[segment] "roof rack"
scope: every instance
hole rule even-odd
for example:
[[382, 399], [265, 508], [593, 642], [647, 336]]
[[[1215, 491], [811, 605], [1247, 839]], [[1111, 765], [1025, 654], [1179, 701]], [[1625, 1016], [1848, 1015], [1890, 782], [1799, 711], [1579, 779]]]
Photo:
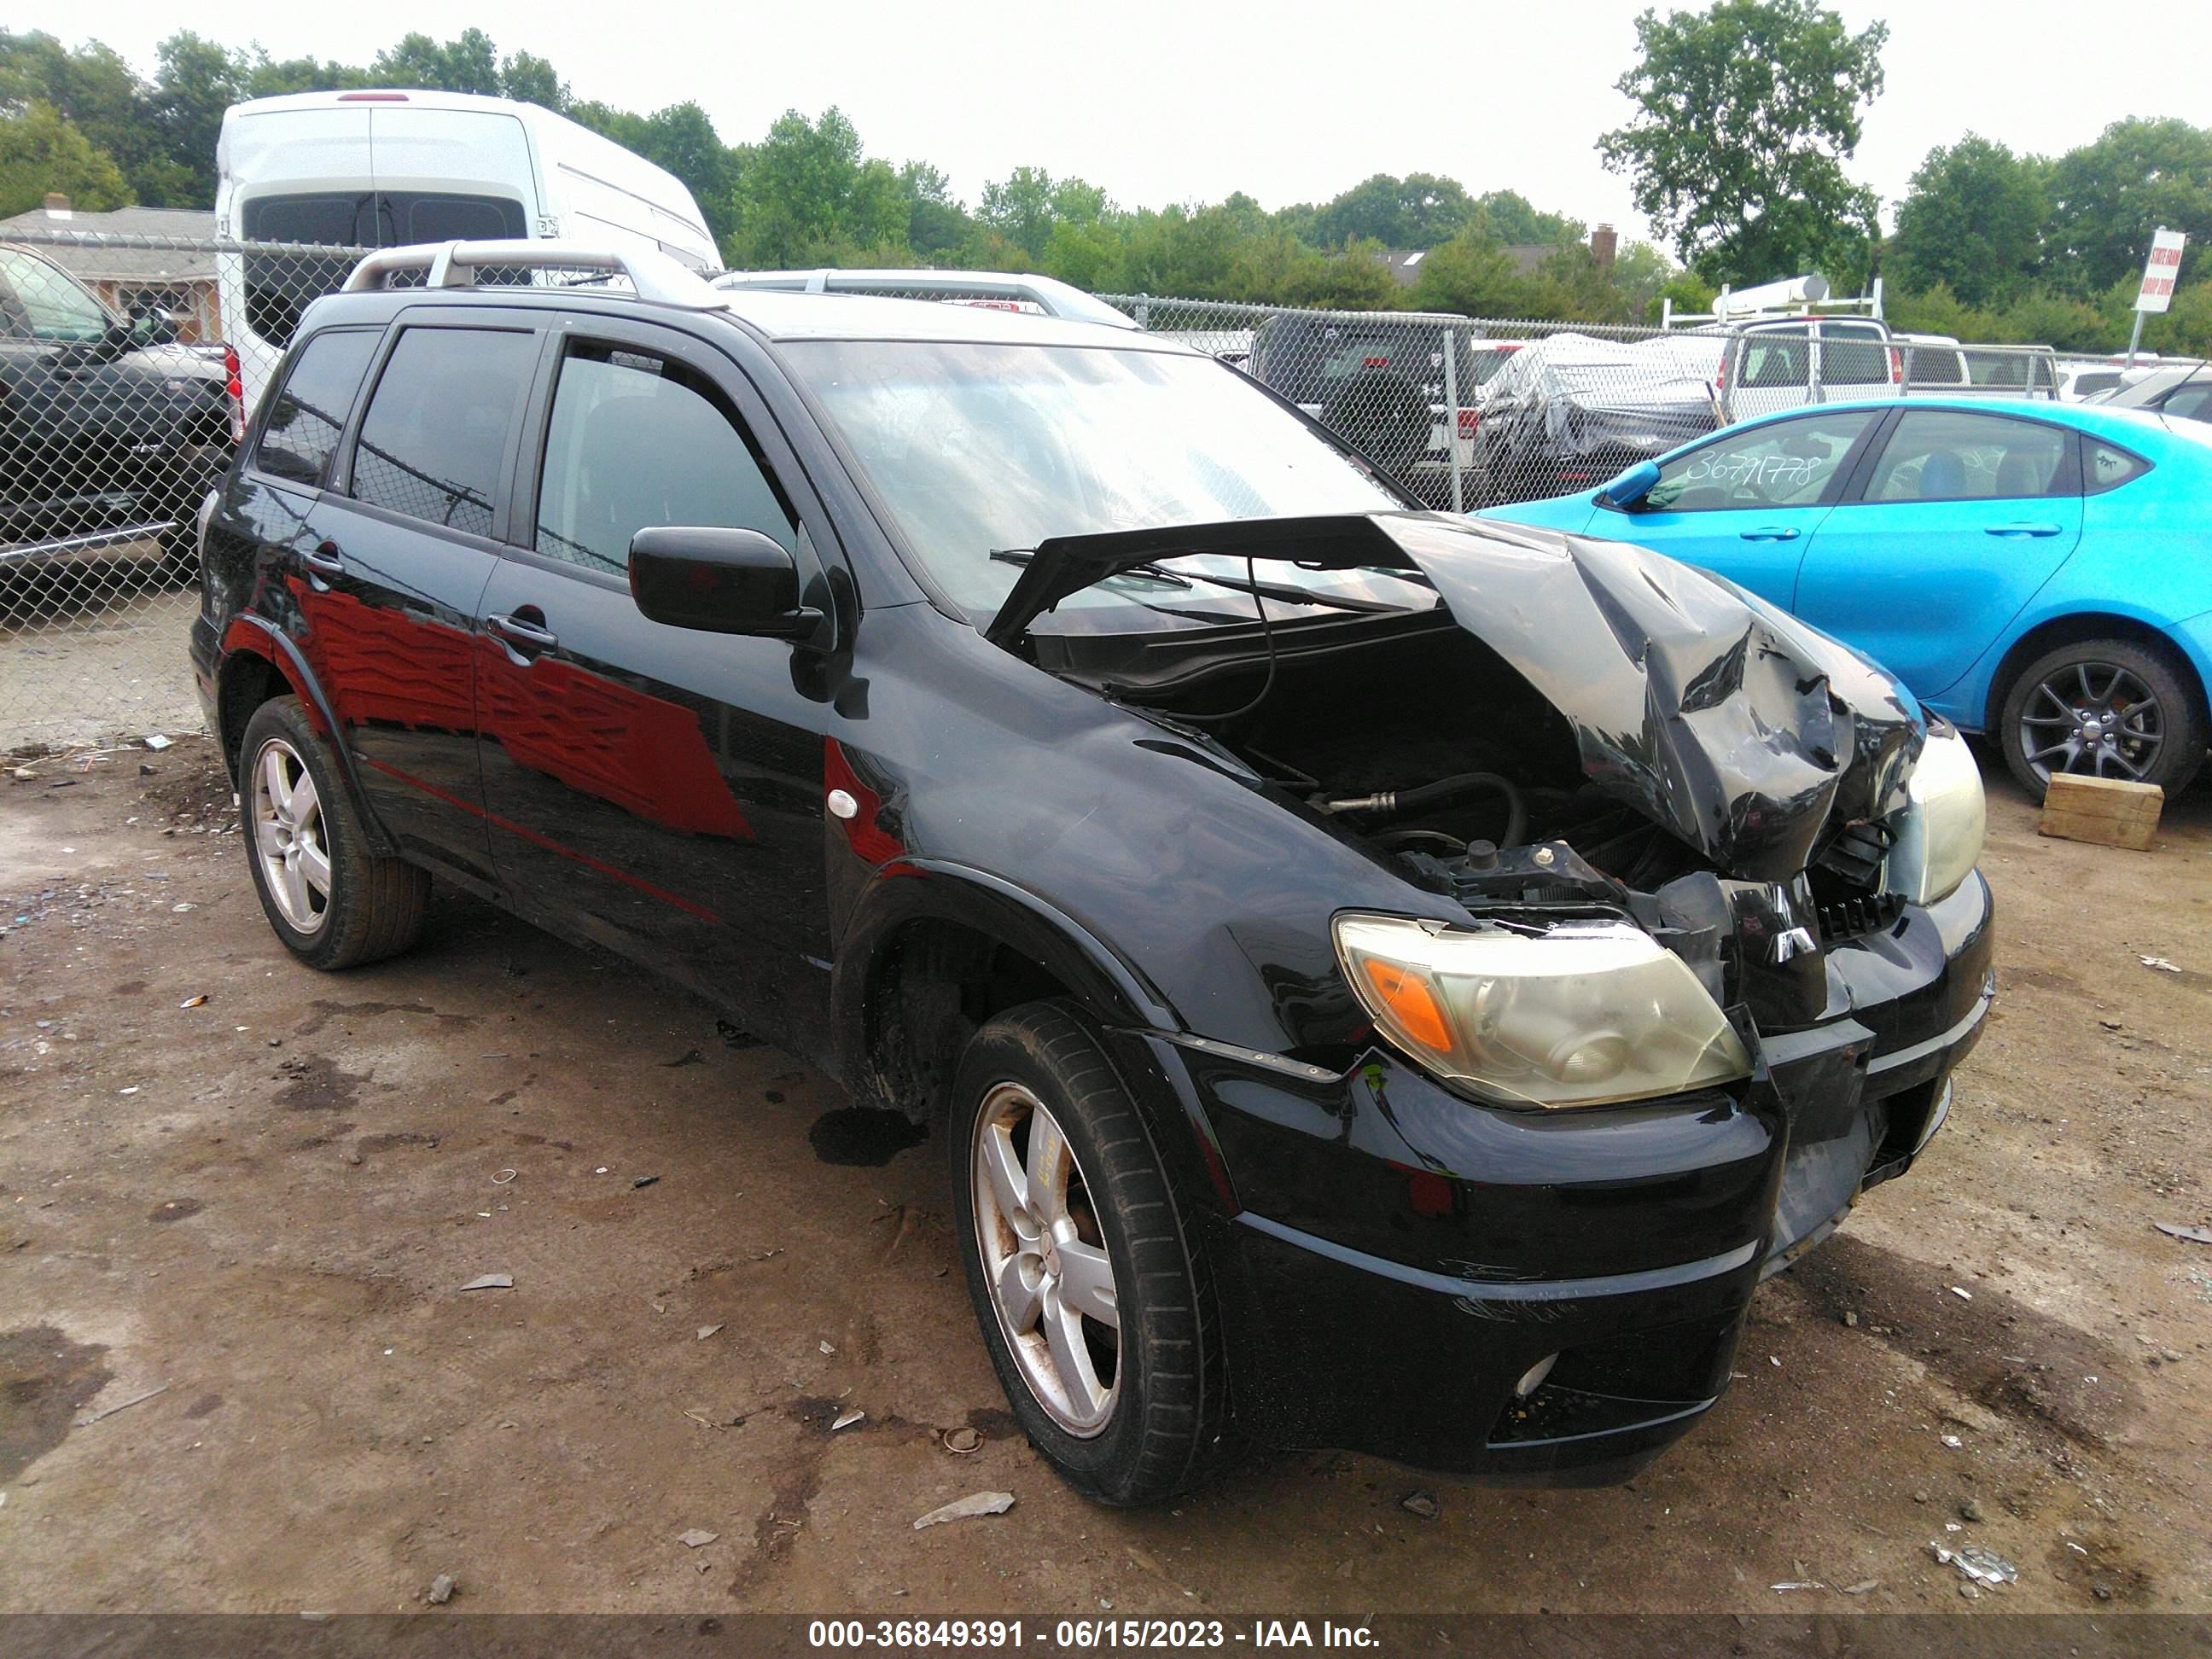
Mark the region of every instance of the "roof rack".
[[392, 272], [422, 270], [427, 288], [465, 288], [475, 285], [478, 267], [544, 269], [604, 271], [626, 278], [639, 300], [695, 310], [726, 310], [728, 298], [672, 258], [658, 252], [617, 250], [602, 246], [556, 240], [497, 240], [426, 244], [378, 250], [363, 257], [345, 281], [343, 292], [380, 289]]

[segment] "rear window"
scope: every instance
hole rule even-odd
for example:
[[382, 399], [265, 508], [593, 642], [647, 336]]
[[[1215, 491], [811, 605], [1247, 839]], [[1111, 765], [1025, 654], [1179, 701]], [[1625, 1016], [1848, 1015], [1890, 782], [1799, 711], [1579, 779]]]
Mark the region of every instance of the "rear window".
[[1887, 337], [1878, 331], [1844, 327], [1832, 323], [1822, 325], [1822, 381], [1825, 386], [1873, 386], [1891, 384], [1890, 351]]
[[271, 408], [256, 452], [256, 465], [272, 476], [319, 489], [327, 479], [329, 465], [380, 331], [327, 331], [311, 338], [298, 355]]
[[2080, 398], [2086, 398], [2097, 393], [2112, 390], [2121, 384], [2122, 375], [2116, 371], [2082, 374], [2075, 377], [2073, 385], [2074, 394]]
[[382, 372], [362, 423], [353, 465], [351, 492], [356, 499], [424, 522], [480, 536], [490, 536], [510, 430], [536, 364], [538, 337], [526, 331], [415, 327], [403, 332]]
[[1464, 400], [1497, 368], [1478, 367], [1467, 331], [1402, 323], [1347, 321], [1314, 322], [1297, 319], [1265, 323], [1256, 335], [1249, 365], [1255, 378], [1291, 401], [1310, 405], [1326, 404], [1334, 392], [1357, 375], [1392, 376], [1407, 382], [1426, 403], [1442, 403], [1445, 396], [1444, 351], [1448, 337], [1456, 346], [1456, 380]]
[[[245, 240], [353, 248], [458, 240], [488, 240], [526, 237], [528, 228], [521, 204], [503, 198], [469, 195], [362, 190], [264, 197], [245, 204], [240, 228]], [[349, 255], [248, 254], [244, 258], [246, 322], [253, 334], [279, 347], [289, 345], [302, 312], [313, 299], [338, 291], [356, 262]]]

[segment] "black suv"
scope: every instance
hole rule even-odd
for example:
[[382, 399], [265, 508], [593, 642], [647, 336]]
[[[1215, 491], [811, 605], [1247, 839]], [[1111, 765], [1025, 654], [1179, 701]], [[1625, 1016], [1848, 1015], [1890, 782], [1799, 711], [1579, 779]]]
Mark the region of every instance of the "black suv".
[[968, 1282], [998, 1374], [1032, 1441], [1082, 1491], [1126, 1504], [1184, 1488], [1244, 1442], [1355, 1448], [1448, 1470], [1583, 1480], [1648, 1459], [1720, 1395], [1753, 1287], [1830, 1231], [1865, 1188], [1906, 1169], [1938, 1124], [1992, 994], [1978, 778], [1961, 744], [1864, 659], [1735, 589], [1643, 550], [1423, 512], [1300, 412], [1206, 357], [1128, 331], [908, 301], [714, 290], [664, 262], [546, 249], [538, 258], [623, 264], [623, 286], [471, 288], [469, 272], [525, 257], [498, 244], [374, 255], [353, 284], [429, 266], [430, 285], [317, 301], [205, 530], [205, 605], [191, 643], [201, 695], [246, 801], [253, 878], [271, 927], [304, 963], [335, 969], [403, 950], [418, 932], [434, 877], [664, 974], [874, 1105], [926, 1121], [945, 1145]]
[[0, 572], [15, 572], [143, 541], [179, 566], [190, 556], [193, 515], [233, 459], [240, 419], [236, 370], [222, 358], [178, 345], [173, 322], [159, 312], [120, 318], [74, 277], [27, 248], [0, 245]]

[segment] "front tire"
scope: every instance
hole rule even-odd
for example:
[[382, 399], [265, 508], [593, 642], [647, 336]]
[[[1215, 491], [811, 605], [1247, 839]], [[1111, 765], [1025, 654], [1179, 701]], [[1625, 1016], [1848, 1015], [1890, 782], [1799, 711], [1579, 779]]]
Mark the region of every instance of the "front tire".
[[1999, 734], [2008, 767], [2033, 799], [2041, 799], [2052, 772], [2077, 773], [2157, 785], [2170, 797], [2184, 790], [2202, 765], [2207, 742], [2207, 718], [2196, 694], [2167, 653], [2128, 640], [2092, 639], [2062, 646], [2028, 664], [2009, 687], [2000, 714]]
[[313, 968], [334, 971], [381, 959], [409, 948], [419, 935], [426, 913], [429, 883], [427, 872], [400, 860], [373, 855], [347, 790], [296, 697], [286, 696], [267, 701], [253, 712], [243, 735], [237, 774], [253, 883], [272, 929], [291, 953]]
[[988, 1347], [1013, 1413], [1036, 1448], [1073, 1486], [1101, 1503], [1127, 1506], [1159, 1501], [1195, 1485], [1231, 1455], [1225, 1367], [1211, 1280], [1143, 1121], [1091, 1032], [1066, 1005], [1035, 1002], [994, 1018], [970, 1039], [957, 1071], [948, 1142], [965, 1274]]

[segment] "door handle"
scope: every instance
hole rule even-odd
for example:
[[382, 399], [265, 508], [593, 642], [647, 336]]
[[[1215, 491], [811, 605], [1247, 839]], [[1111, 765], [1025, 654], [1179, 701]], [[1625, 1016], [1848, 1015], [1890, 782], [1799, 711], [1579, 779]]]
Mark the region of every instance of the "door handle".
[[343, 574], [345, 564], [340, 550], [333, 541], [325, 540], [301, 555], [301, 562], [310, 569], [325, 575]]
[[2062, 534], [2063, 526], [2051, 523], [2014, 523], [1985, 527], [1985, 533], [1996, 536], [2021, 537], [2051, 537]]
[[525, 656], [556, 648], [558, 642], [556, 635], [542, 626], [542, 616], [534, 621], [520, 614], [495, 614], [485, 617], [485, 626]]
[[1801, 532], [1797, 528], [1786, 526], [1767, 526], [1740, 532], [1740, 538], [1747, 541], [1790, 541], [1797, 538]]

